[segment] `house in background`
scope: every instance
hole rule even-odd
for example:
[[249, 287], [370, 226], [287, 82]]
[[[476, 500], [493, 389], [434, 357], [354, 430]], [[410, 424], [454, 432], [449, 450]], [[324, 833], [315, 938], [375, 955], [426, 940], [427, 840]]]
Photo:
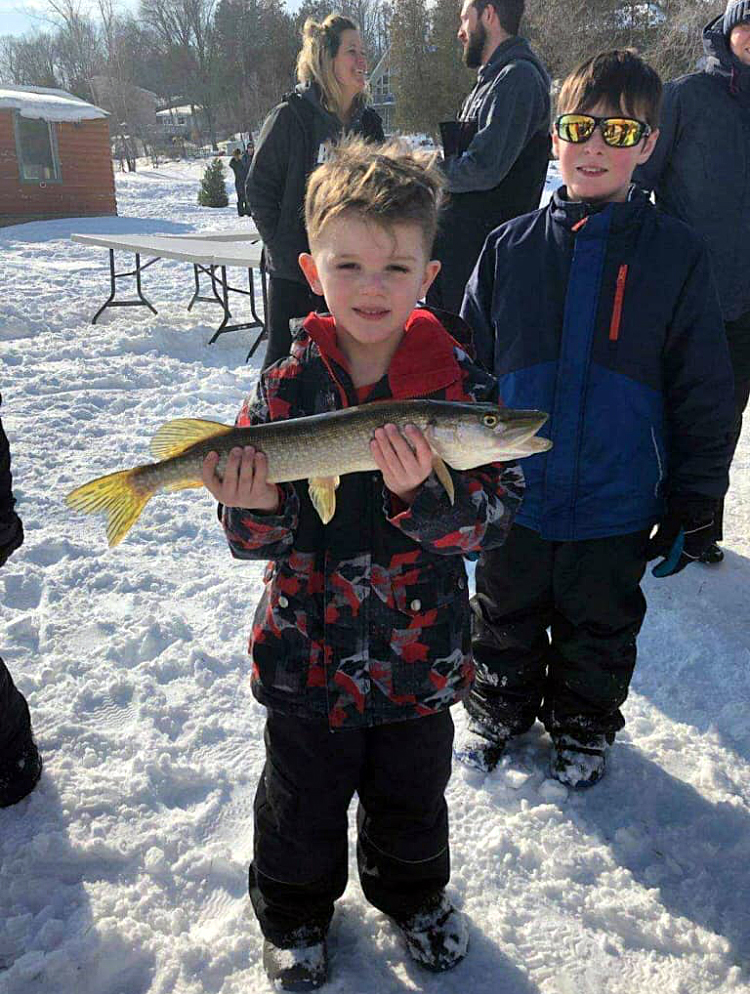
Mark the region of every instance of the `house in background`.
[[111, 215], [117, 214], [107, 112], [62, 90], [44, 88], [0, 85], [0, 225], [57, 217]]
[[391, 50], [389, 46], [369, 76], [368, 80], [372, 105], [382, 119], [384, 132], [388, 135], [394, 132], [395, 99], [391, 87], [392, 79], [391, 56]]
[[197, 106], [181, 105], [160, 110], [156, 112], [156, 118], [163, 137], [181, 137], [199, 143], [204, 124], [201, 113], [201, 108]]

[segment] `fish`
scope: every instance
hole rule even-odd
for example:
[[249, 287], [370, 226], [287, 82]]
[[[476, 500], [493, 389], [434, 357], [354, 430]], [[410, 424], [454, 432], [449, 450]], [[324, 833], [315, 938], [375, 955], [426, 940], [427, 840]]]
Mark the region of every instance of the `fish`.
[[230, 426], [216, 421], [188, 418], [175, 419], [162, 425], [151, 440], [150, 451], [156, 461], [105, 475], [79, 486], [66, 496], [67, 505], [76, 512], [107, 515], [106, 532], [110, 548], [118, 545], [137, 520], [154, 494], [204, 486], [200, 471], [209, 452], [218, 452], [217, 476], [221, 477], [231, 449], [250, 445], [267, 456], [269, 484], [307, 480], [310, 497], [324, 525], [332, 519], [336, 505], [335, 491], [343, 474], [377, 470], [369, 445], [376, 428], [392, 423], [402, 429], [410, 423], [421, 429], [433, 452], [433, 469], [453, 504], [455, 490], [446, 463], [456, 470], [465, 470], [493, 462], [512, 461], [549, 450], [551, 441], [536, 434], [549, 417], [544, 411], [505, 409], [495, 404], [416, 399], [368, 403], [331, 412], [246, 427]]

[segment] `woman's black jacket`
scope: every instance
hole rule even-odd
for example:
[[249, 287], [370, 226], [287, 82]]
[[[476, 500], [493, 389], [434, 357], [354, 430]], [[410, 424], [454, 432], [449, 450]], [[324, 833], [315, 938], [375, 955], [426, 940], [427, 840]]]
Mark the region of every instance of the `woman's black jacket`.
[[305, 186], [309, 175], [325, 158], [327, 145], [337, 140], [345, 133], [354, 133], [374, 142], [383, 142], [384, 136], [380, 116], [369, 106], [355, 114], [347, 128], [321, 104], [318, 87], [313, 84], [299, 86], [271, 111], [264, 123], [247, 180], [246, 189], [247, 203], [264, 243], [267, 270], [273, 276], [306, 284], [297, 260], [300, 253], [309, 250], [303, 215]]

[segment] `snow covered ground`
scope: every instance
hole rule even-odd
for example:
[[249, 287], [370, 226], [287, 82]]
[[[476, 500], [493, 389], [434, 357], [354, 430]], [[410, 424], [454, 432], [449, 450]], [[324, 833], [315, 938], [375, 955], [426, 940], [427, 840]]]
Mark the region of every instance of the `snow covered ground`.
[[[233, 207], [214, 212], [195, 203], [201, 164], [172, 164], [117, 177], [120, 217], [26, 224], [0, 230], [0, 386], [26, 543], [0, 573], [0, 650], [29, 701], [46, 766], [39, 788], [26, 800], [0, 813], [0, 993], [9, 994], [254, 994], [268, 989], [259, 960], [260, 936], [246, 897], [246, 870], [252, 847], [251, 801], [263, 761], [263, 711], [251, 698], [245, 649], [248, 626], [261, 581], [261, 566], [231, 561], [207, 494], [196, 491], [156, 498], [120, 547], [107, 550], [102, 522], [71, 515], [62, 500], [67, 490], [93, 476], [148, 460], [149, 437], [167, 418], [191, 415], [231, 422], [259, 367], [243, 364], [251, 332], [233, 333], [208, 346], [219, 308], [200, 303], [187, 315], [192, 275], [184, 263], [159, 262], [144, 275], [145, 290], [160, 312], [109, 310], [96, 327], [88, 321], [108, 292], [105, 250], [72, 244], [70, 232], [177, 233], [239, 226]], [[431, 977], [409, 963], [390, 925], [363, 900], [354, 870], [332, 926], [331, 992], [343, 994], [459, 994], [720, 994], [750, 991], [750, 537], [750, 435], [746, 430], [736, 459], [727, 516], [726, 561], [719, 568], [692, 567], [676, 578], [646, 581], [650, 609], [640, 641], [639, 665], [608, 777], [588, 794], [573, 794], [545, 775], [549, 741], [537, 725], [489, 777], [456, 768], [450, 788], [454, 895], [471, 921], [471, 955], [450, 975]]]

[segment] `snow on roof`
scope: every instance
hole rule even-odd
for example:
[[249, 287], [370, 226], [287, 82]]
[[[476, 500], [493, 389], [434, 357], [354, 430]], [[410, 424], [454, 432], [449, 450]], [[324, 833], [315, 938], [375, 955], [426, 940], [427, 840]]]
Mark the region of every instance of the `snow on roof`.
[[183, 105], [164, 109], [156, 112], [156, 117], [176, 116], [174, 115], [185, 116], [190, 116], [192, 113], [192, 109], [190, 105]]
[[104, 118], [109, 116], [107, 112], [63, 90], [38, 87], [3, 85], [0, 89], [0, 109], [16, 109], [23, 117], [42, 120], [71, 122]]

